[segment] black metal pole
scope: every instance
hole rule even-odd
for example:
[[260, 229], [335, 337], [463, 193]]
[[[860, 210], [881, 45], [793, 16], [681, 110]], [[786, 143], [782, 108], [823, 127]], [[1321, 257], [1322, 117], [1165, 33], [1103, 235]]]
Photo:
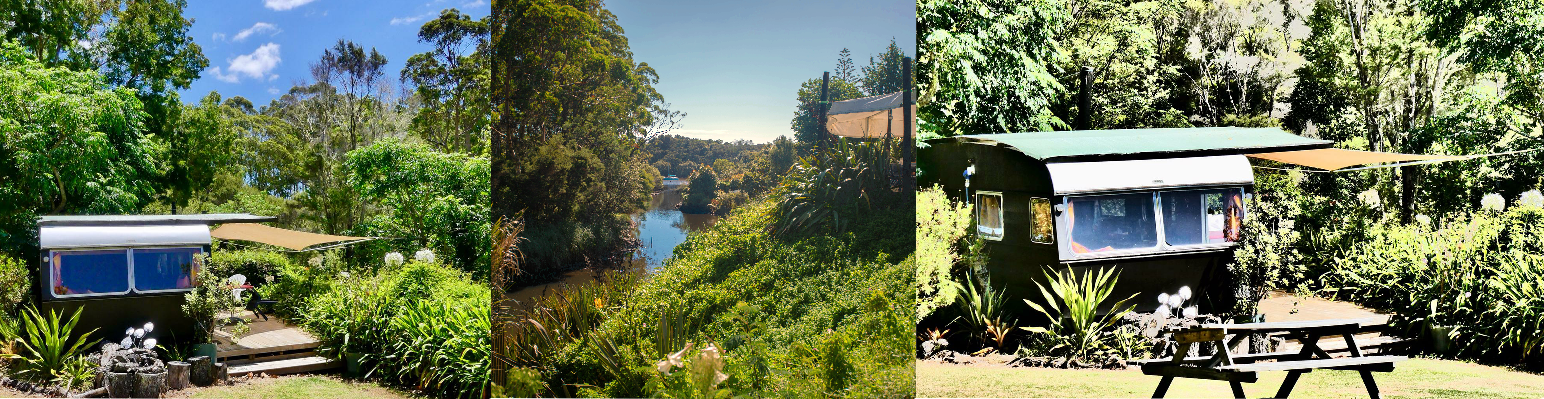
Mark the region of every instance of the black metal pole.
[[1078, 113], [1076, 119], [1076, 130], [1089, 130], [1091, 127], [1091, 83], [1092, 67], [1083, 67], [1080, 75], [1081, 85], [1079, 90], [1078, 107]]
[[829, 101], [829, 83], [830, 79], [829, 72], [823, 72], [821, 91], [821, 98], [819, 106], [819, 111], [820, 141], [822, 149], [829, 139], [829, 134], [827, 123], [827, 118], [830, 104]]
[[914, 170], [913, 166], [914, 146], [912, 134], [912, 128], [914, 121], [912, 107], [914, 103], [912, 84], [912, 58], [906, 56], [903, 60], [903, 134], [904, 147], [903, 154], [903, 185], [908, 192], [914, 188]]

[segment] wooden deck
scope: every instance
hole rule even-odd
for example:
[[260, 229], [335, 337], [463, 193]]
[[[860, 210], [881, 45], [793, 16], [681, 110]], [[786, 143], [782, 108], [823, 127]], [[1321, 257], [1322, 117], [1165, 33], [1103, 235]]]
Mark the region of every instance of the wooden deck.
[[240, 316], [249, 321], [250, 331], [233, 342], [230, 335], [224, 331], [216, 332], [220, 337], [217, 349], [217, 356], [223, 360], [236, 360], [241, 357], [251, 360], [256, 358], [314, 351], [319, 345], [318, 339], [298, 326], [294, 326], [277, 317], [272, 316], [267, 320], [253, 320], [251, 312], [243, 312]]

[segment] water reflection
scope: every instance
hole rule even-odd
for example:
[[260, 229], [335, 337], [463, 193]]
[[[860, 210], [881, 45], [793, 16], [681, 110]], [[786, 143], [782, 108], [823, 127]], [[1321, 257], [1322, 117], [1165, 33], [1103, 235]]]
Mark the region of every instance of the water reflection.
[[675, 247], [683, 243], [690, 232], [706, 229], [716, 221], [718, 217], [708, 214], [683, 214], [674, 207], [682, 201], [682, 194], [680, 190], [668, 190], [652, 194], [649, 208], [644, 212], [634, 215], [633, 220], [638, 224], [638, 237], [642, 244], [639, 257], [647, 264], [647, 270], [651, 272], [663, 264], [671, 255]]

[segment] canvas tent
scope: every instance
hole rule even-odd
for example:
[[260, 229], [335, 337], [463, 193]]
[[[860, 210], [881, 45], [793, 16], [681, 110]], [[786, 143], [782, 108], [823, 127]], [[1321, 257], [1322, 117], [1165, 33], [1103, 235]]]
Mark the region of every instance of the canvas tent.
[[[905, 135], [906, 125], [910, 125], [911, 133], [915, 137], [915, 124], [906, 124], [903, 115], [903, 91], [888, 94], [834, 102], [831, 105], [827, 115], [827, 128], [830, 133], [837, 136], [855, 138], [884, 138], [888, 134], [898, 138]], [[916, 115], [916, 104], [911, 104], [912, 115]]]
[[221, 226], [210, 232], [211, 236], [222, 239], [248, 241], [273, 245], [299, 251], [320, 245], [336, 243], [345, 244], [370, 240], [375, 238], [320, 234], [283, 229], [254, 223], [229, 223]]

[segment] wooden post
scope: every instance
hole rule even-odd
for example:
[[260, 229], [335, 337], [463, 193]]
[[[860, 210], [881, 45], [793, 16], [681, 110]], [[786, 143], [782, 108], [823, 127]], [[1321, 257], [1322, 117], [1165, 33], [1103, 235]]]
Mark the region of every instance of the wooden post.
[[135, 388], [133, 397], [140, 398], [158, 398], [165, 391], [167, 372], [163, 372], [155, 374], [137, 374], [138, 380]]
[[135, 384], [138, 382], [136, 376], [129, 373], [109, 372], [106, 377], [106, 384], [108, 396], [122, 398], [129, 397], [133, 397]]
[[213, 384], [223, 384], [227, 385], [230, 383], [228, 373], [228, 365], [225, 363], [214, 363], [212, 373]]
[[1076, 119], [1076, 130], [1087, 130], [1091, 129], [1091, 116], [1092, 112], [1091, 97], [1091, 83], [1092, 67], [1082, 67], [1080, 79], [1081, 83], [1078, 98], [1078, 113]]
[[818, 120], [820, 140], [822, 147], [826, 145], [830, 135], [827, 124], [827, 120], [830, 102], [829, 101], [829, 72], [823, 72], [821, 88], [821, 98], [818, 107]]
[[915, 102], [913, 98], [912, 82], [912, 57], [904, 57], [903, 62], [903, 139], [904, 143], [903, 158], [903, 188], [908, 192], [912, 192], [915, 185], [915, 177], [913, 164], [914, 158], [914, 146], [912, 134], [912, 128], [914, 121], [912, 107]]
[[179, 361], [166, 362], [168, 371], [167, 376], [167, 386], [168, 390], [180, 390], [189, 387], [190, 379], [189, 381], [190, 363]]
[[189, 359], [190, 367], [190, 380], [194, 385], [201, 386], [207, 386], [211, 384], [213, 375], [212, 370], [212, 360], [207, 356], [197, 356]]

